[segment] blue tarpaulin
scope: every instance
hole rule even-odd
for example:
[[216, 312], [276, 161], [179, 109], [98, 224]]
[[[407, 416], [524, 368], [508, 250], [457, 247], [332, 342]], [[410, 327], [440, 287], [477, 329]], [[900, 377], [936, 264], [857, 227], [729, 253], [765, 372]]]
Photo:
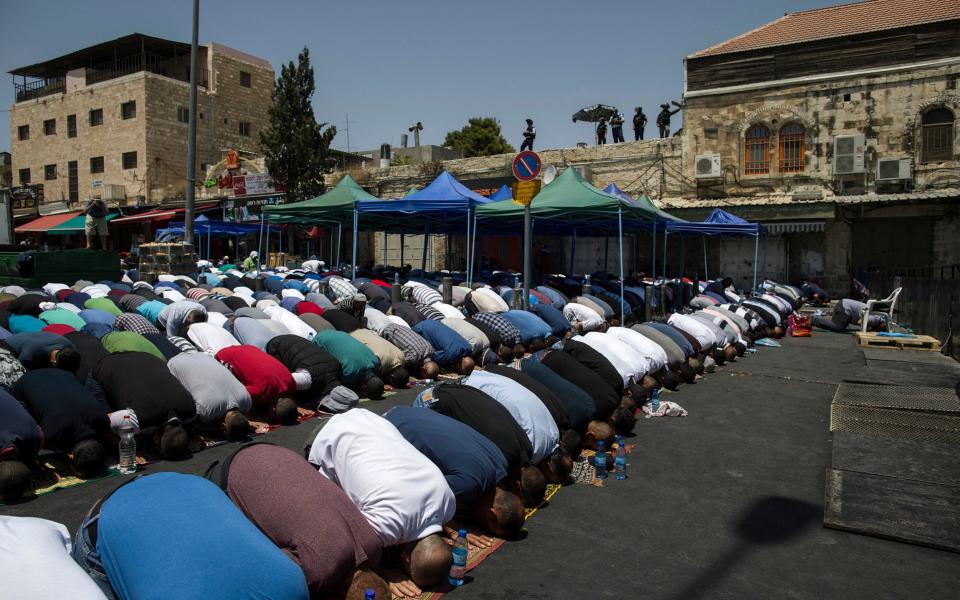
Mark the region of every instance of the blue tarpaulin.
[[489, 201], [495, 201], [508, 200], [512, 199], [512, 189], [504, 184], [493, 194], [489, 196]]
[[369, 200], [357, 202], [357, 206], [359, 213], [397, 213], [403, 215], [430, 213], [465, 213], [467, 209], [479, 204], [489, 203], [489, 199], [469, 189], [462, 184], [448, 172], [445, 171], [423, 189], [396, 200]]
[[752, 223], [719, 208], [714, 208], [710, 215], [706, 220], [699, 222], [671, 222], [666, 225], [667, 233], [686, 233], [709, 236], [746, 236], [755, 237], [767, 233], [760, 223]]

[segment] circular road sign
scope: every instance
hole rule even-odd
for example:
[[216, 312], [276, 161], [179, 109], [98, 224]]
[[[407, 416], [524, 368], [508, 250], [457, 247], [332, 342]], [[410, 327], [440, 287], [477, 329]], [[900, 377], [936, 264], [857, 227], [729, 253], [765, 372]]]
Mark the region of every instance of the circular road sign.
[[516, 179], [520, 181], [529, 181], [534, 179], [539, 175], [542, 165], [542, 161], [538, 154], [532, 151], [524, 151], [517, 154], [513, 163], [513, 173]]

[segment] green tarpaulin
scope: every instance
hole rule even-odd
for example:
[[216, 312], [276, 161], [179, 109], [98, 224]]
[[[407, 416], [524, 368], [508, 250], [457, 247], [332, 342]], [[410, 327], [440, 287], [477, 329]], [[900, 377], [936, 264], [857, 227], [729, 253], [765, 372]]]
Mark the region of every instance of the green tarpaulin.
[[[80, 214], [50, 229], [45, 233], [49, 234], [60, 235], [85, 234], [85, 223], [86, 217], [84, 214]], [[118, 213], [109, 213], [105, 218], [106, 221], [110, 221], [122, 215]]]
[[[543, 188], [531, 203], [531, 214], [538, 219], [546, 219], [570, 222], [616, 222], [618, 214], [621, 210], [625, 224], [629, 221], [654, 221], [657, 216], [656, 210], [636, 203], [628, 203], [606, 193], [583, 180], [575, 168], [568, 168], [551, 183]], [[483, 219], [523, 218], [523, 206], [515, 204], [511, 199], [482, 205], [477, 208], [477, 217]]]
[[264, 207], [264, 212], [270, 221], [274, 223], [288, 222], [305, 223], [315, 223], [332, 222], [339, 223], [352, 221], [355, 202], [363, 200], [379, 200], [374, 196], [368, 193], [348, 174], [329, 191], [317, 197], [296, 203]]

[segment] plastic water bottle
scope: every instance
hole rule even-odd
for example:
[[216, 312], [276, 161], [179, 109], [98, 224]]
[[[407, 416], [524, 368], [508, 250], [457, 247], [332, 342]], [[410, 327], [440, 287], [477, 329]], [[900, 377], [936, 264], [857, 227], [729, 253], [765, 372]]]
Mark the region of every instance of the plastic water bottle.
[[617, 447], [615, 459], [615, 479], [620, 480], [625, 480], [627, 477], [627, 463], [625, 445], [622, 436], [618, 435], [616, 439], [617, 443]]
[[374, 590], [369, 588], [365, 590], [365, 597], [364, 595], [365, 600], [375, 600], [376, 598], [376, 594]]
[[597, 479], [606, 479], [607, 475], [605, 447], [605, 443], [602, 441], [598, 441], [594, 463]]
[[651, 409], [655, 414], [659, 410], [660, 406], [660, 395], [659, 388], [653, 388], [651, 395]]
[[119, 471], [123, 474], [131, 474], [137, 471], [136, 454], [135, 428], [129, 415], [125, 415], [119, 429], [120, 436], [119, 449]]
[[463, 585], [466, 571], [468, 552], [468, 546], [466, 537], [467, 533], [465, 529], [458, 530], [458, 537], [452, 550], [452, 556], [453, 560], [449, 574], [448, 581], [451, 586], [459, 586]]

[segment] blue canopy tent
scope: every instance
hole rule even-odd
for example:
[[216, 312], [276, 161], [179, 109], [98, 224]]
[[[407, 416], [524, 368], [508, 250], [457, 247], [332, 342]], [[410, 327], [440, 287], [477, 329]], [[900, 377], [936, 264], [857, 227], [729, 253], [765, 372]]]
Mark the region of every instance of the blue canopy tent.
[[448, 232], [461, 231], [460, 219], [465, 217], [465, 229], [467, 236], [467, 282], [472, 283], [472, 262], [473, 251], [471, 233], [475, 226], [475, 207], [492, 201], [467, 188], [448, 172], [444, 171], [425, 187], [402, 198], [394, 200], [358, 200], [354, 214], [353, 255], [353, 268], [355, 277], [360, 214], [368, 215], [384, 229], [408, 230], [412, 224], [423, 224], [425, 238], [423, 262], [424, 268], [431, 225], [437, 230]]
[[512, 200], [512, 189], [504, 184], [499, 188], [496, 192], [489, 196], [489, 200], [491, 201]]
[[716, 236], [751, 237], [755, 239], [753, 270], [753, 290], [757, 285], [757, 268], [759, 256], [759, 238], [766, 235], [766, 229], [758, 223], [754, 223], [718, 208], [714, 208], [708, 218], [700, 222], [671, 222], [666, 224], [664, 243], [664, 275], [666, 271], [666, 259], [667, 237], [670, 233], [681, 234], [690, 234], [703, 236], [704, 244], [704, 256], [705, 278], [708, 278], [706, 254], [706, 238]]
[[[238, 237], [242, 235], [255, 235], [261, 233], [261, 223], [240, 223], [225, 221], [210, 220], [204, 215], [200, 215], [194, 221], [194, 233], [199, 236], [207, 235], [207, 258], [210, 259], [210, 241], [212, 237]], [[167, 228], [157, 230], [156, 239], [184, 237], [184, 222], [170, 222]], [[282, 232], [282, 226], [269, 226], [268, 232]]]

